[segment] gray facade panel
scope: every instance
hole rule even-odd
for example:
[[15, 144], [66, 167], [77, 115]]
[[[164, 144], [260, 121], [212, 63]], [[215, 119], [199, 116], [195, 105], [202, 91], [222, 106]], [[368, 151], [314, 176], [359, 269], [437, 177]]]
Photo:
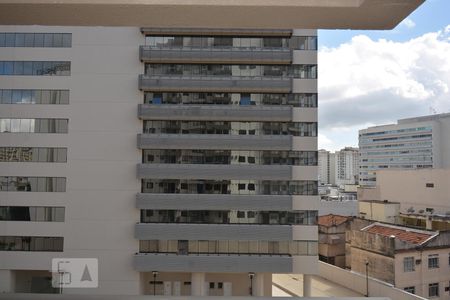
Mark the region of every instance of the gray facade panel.
[[196, 92], [200, 91], [205, 92], [249, 92], [288, 93], [292, 91], [292, 79], [290, 78], [253, 77], [238, 77], [228, 76], [224, 77], [216, 76], [157, 76], [149, 76], [139, 75], [139, 89], [147, 91], [180, 92]]
[[204, 121], [208, 120], [221, 121], [250, 121], [287, 122], [292, 121], [293, 108], [289, 106], [242, 106], [220, 105], [162, 105], [140, 104], [138, 110], [138, 118], [145, 120], [187, 120]]
[[163, 270], [166, 272], [203, 272], [232, 273], [246, 272], [277, 273], [292, 273], [293, 262], [292, 257], [286, 256], [269, 256], [247, 255], [187, 255], [165, 254], [139, 254], [134, 256], [134, 270], [141, 272], [150, 272], [154, 270]]
[[210, 165], [188, 164], [138, 164], [137, 169], [137, 174], [138, 178], [167, 179], [223, 179], [246, 180], [250, 179], [257, 180], [292, 180], [292, 166], [256, 165]]
[[232, 48], [232, 47], [220, 49], [212, 49], [173, 48], [153, 48], [146, 46], [140, 46], [140, 60], [145, 62], [160, 63], [194, 63], [192, 62], [201, 63], [205, 62], [210, 63], [220, 63], [224, 62], [229, 63], [243, 63], [256, 64], [260, 63], [265, 64], [290, 64], [292, 61], [292, 52], [288, 49], [278, 49], [274, 50], [270, 49], [252, 49]]
[[292, 240], [293, 234], [292, 226], [288, 225], [266, 225], [224, 224], [181, 224], [159, 223], [138, 223], [135, 227], [135, 238], [141, 240], [229, 240], [242, 240], [249, 241], [253, 240], [280, 241], [287, 241]]
[[222, 150], [292, 150], [293, 140], [291, 136], [255, 136], [243, 135], [239, 136], [223, 135], [199, 135], [191, 134], [187, 135], [179, 134], [138, 134], [138, 148], [143, 149], [199, 149]]
[[293, 209], [292, 196], [284, 195], [248, 195], [198, 194], [154, 194], [138, 193], [136, 197], [136, 208], [141, 209], [169, 209], [192, 210], [249, 210], [270, 211], [276, 210], [289, 211]]

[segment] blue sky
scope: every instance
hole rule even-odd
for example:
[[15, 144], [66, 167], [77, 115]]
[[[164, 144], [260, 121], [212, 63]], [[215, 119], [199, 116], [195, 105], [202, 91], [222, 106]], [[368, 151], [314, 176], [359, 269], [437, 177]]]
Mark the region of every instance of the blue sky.
[[450, 0], [428, 0], [407, 18], [415, 23], [414, 28], [408, 28], [404, 23], [391, 30], [369, 30], [364, 31], [360, 30], [319, 30], [319, 46], [331, 47], [335, 47], [345, 42], [348, 42], [354, 36], [362, 34], [366, 35], [373, 39], [377, 40], [382, 38], [402, 42], [426, 33], [440, 30], [450, 24]]
[[358, 146], [358, 130], [371, 126], [395, 123], [398, 119], [422, 115], [450, 112], [450, 0], [428, 0], [393, 30], [381, 31], [319, 30], [319, 148], [335, 151], [347, 146]]

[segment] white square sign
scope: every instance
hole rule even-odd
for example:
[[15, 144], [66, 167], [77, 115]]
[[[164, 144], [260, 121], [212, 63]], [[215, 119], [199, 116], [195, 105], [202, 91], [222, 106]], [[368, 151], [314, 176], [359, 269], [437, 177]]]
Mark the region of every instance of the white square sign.
[[98, 259], [92, 258], [54, 258], [52, 261], [52, 286], [55, 288], [98, 288]]

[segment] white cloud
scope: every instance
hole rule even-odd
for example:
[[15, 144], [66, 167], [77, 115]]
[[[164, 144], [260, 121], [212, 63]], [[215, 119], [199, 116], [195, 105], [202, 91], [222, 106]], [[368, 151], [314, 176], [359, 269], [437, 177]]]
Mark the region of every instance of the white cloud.
[[416, 26], [415, 22], [411, 19], [409, 18], [407, 18], [401, 22], [400, 25], [410, 29], [415, 27]]
[[[405, 42], [395, 42], [383, 39], [375, 41], [364, 35], [355, 36], [351, 41], [334, 48], [322, 48], [319, 52], [319, 124], [321, 133], [331, 141], [330, 148], [334, 148], [344, 140], [348, 140], [352, 144], [357, 144], [357, 129], [365, 128], [370, 124], [381, 124], [392, 123], [401, 118], [429, 114], [432, 108], [441, 113], [450, 112], [450, 25], [443, 30], [438, 32], [428, 33]], [[343, 136], [343, 131], [347, 135], [352, 133], [351, 137]]]

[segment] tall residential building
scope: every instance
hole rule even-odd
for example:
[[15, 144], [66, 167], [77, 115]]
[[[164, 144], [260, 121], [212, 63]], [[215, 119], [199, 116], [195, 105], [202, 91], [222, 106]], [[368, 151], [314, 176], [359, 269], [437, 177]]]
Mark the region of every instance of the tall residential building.
[[335, 152], [335, 181], [336, 185], [340, 186], [348, 184], [358, 184], [359, 160], [359, 153], [358, 148], [349, 147], [345, 147], [345, 148]]
[[271, 273], [304, 273], [305, 295], [310, 291], [310, 274], [317, 273], [318, 245], [317, 218], [317, 41], [315, 28], [392, 28], [424, 1], [398, 0], [397, 5], [386, 8], [387, 1], [319, 1], [317, 5], [307, 1], [240, 1], [239, 8], [226, 1], [207, 4], [203, 1], [127, 1], [119, 0], [110, 5], [103, 0], [77, 1], [26, 1], [0, 3], [0, 272], [0, 292], [57, 292], [50, 284], [53, 258], [98, 258], [98, 287], [81, 289], [64, 286], [62, 293], [149, 295], [271, 295]]
[[319, 185], [327, 185], [329, 184], [334, 185], [335, 183], [335, 154], [321, 148], [318, 152], [318, 175]]
[[327, 184], [340, 186], [348, 184], [358, 184], [358, 177], [359, 153], [357, 148], [350, 147], [346, 147], [333, 153], [329, 151], [321, 149], [318, 154], [319, 182], [320, 185], [327, 185]]
[[448, 139], [450, 132], [450, 113], [446, 113], [398, 120], [397, 124], [370, 127], [359, 131], [360, 165], [359, 176], [359, 181], [361, 185], [372, 186], [376, 186], [376, 171], [386, 169], [411, 169], [434, 168], [450, 168], [450, 139]]

